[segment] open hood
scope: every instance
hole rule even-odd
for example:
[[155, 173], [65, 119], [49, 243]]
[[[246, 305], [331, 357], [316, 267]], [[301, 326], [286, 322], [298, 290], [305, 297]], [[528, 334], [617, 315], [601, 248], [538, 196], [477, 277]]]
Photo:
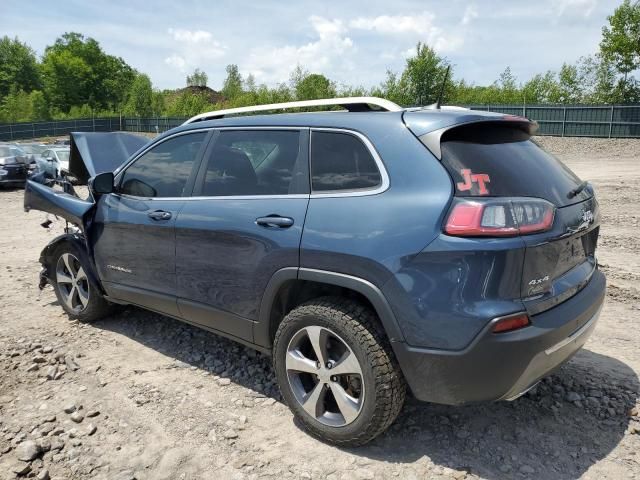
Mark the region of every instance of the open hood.
[[69, 171], [82, 184], [86, 184], [87, 180], [99, 173], [112, 172], [127, 161], [132, 155], [149, 142], [149, 139], [143, 136], [121, 132], [72, 132], [70, 136], [70, 150]]

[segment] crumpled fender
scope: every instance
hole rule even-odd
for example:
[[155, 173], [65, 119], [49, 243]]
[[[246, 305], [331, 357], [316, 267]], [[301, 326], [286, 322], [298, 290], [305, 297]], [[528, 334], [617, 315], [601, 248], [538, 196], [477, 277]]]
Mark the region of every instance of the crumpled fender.
[[36, 182], [29, 180], [25, 183], [24, 198], [24, 210], [27, 212], [31, 210], [38, 210], [50, 213], [63, 218], [68, 221], [78, 226], [82, 231], [86, 231], [91, 217], [91, 212], [95, 204], [93, 200], [83, 200], [77, 197]]
[[64, 243], [69, 243], [75, 246], [76, 253], [78, 254], [83, 265], [87, 265], [86, 273], [92, 283], [100, 288], [101, 292], [105, 294], [97, 274], [93, 260], [91, 257], [85, 236], [79, 233], [67, 233], [58, 236], [48, 243], [41, 252], [39, 260], [43, 268], [40, 274], [40, 279], [39, 288], [42, 290], [47, 283], [51, 284], [55, 270], [54, 260], [54, 253], [57, 247]]

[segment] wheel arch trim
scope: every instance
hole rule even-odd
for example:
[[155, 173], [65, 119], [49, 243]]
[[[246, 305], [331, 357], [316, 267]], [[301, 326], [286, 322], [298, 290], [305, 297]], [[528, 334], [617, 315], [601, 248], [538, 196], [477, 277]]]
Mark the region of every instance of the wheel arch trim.
[[393, 312], [382, 291], [372, 283], [362, 278], [336, 272], [307, 268], [286, 267], [275, 272], [267, 284], [260, 306], [258, 322], [254, 326], [254, 343], [263, 347], [270, 348], [271, 344], [270, 331], [271, 327], [270, 322], [271, 311], [277, 294], [285, 283], [292, 280], [303, 280], [326, 284], [349, 289], [361, 294], [371, 303], [383, 326], [390, 342], [404, 342], [404, 337]]
[[97, 274], [94, 263], [89, 254], [86, 242], [83, 236], [79, 234], [66, 233], [55, 238], [48, 243], [41, 252], [39, 260], [44, 269], [43, 275], [51, 285], [52, 273], [51, 271], [53, 259], [53, 253], [58, 246], [65, 243], [69, 243], [77, 247], [79, 255], [83, 258], [79, 259], [88, 265], [87, 274], [91, 281], [100, 288], [102, 294], [104, 294], [104, 289]]

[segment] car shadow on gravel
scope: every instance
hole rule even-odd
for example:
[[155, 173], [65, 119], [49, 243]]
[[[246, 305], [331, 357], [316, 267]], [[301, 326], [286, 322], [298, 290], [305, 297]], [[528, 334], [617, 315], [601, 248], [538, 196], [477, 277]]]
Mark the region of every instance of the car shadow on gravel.
[[280, 401], [281, 399], [269, 357], [224, 337], [180, 321], [136, 307], [126, 307], [109, 317], [93, 323], [93, 327], [111, 331], [125, 336], [173, 359], [173, 368], [194, 368], [207, 371], [221, 378], [227, 378], [233, 382], [251, 390], [258, 396], [270, 397]]
[[[402, 413], [388, 431], [366, 446], [345, 450], [355, 456], [424, 468], [441, 469], [443, 474], [456, 474], [448, 470], [466, 471], [487, 478], [577, 478], [616, 447], [627, 431], [631, 420], [628, 412], [637, 403], [640, 387], [637, 376], [631, 368], [619, 360], [584, 349], [569, 363], [524, 396], [513, 402], [500, 402], [459, 407], [427, 404], [408, 398]], [[257, 396], [265, 396], [281, 401], [269, 358], [228, 339], [167, 317], [129, 306], [109, 318], [93, 323], [94, 327], [116, 332], [172, 358], [175, 367], [205, 370], [249, 389]]]
[[513, 402], [500, 402], [459, 407], [427, 404], [409, 400], [399, 418], [387, 433], [368, 445], [351, 451], [355, 455], [396, 463], [410, 463], [424, 461], [426, 456], [436, 467], [470, 472], [486, 478], [577, 478], [594, 464], [609, 454], [620, 442], [627, 431], [631, 420], [628, 412], [637, 403], [640, 386], [635, 371], [619, 360], [583, 349], [568, 363], [551, 376], [543, 380], [535, 389]]

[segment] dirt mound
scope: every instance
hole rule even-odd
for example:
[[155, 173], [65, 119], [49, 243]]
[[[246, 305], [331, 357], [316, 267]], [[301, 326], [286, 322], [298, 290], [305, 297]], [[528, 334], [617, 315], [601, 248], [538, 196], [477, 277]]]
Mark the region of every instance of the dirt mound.
[[221, 103], [225, 101], [225, 97], [221, 93], [214, 90], [207, 86], [188, 86], [181, 89], [177, 89], [173, 91], [173, 95], [178, 96], [187, 93], [205, 97], [211, 104]]

